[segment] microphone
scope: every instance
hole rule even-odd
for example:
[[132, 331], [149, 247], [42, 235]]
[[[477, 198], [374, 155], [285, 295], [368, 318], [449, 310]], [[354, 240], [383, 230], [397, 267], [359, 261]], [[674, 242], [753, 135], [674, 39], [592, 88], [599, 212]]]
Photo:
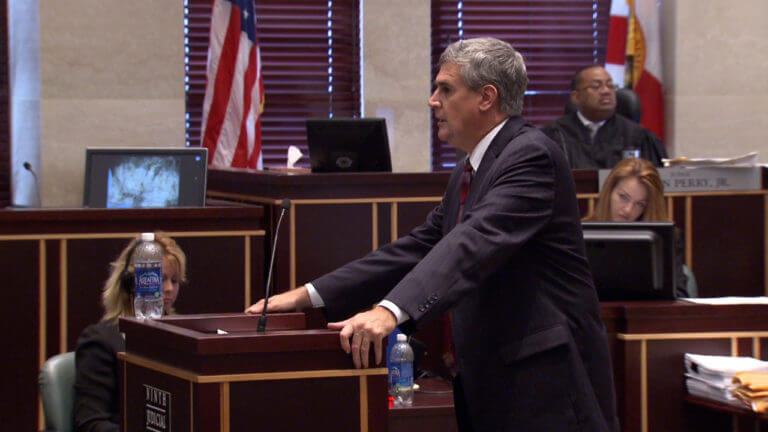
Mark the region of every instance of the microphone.
[[280, 205], [281, 211], [275, 230], [275, 235], [268, 272], [265, 290], [264, 304], [262, 312], [257, 325], [257, 332], [264, 332], [266, 328], [267, 315], [266, 315], [271, 282], [273, 266], [275, 257], [280, 226], [286, 212], [290, 209], [291, 205], [290, 199], [283, 199]]
[[35, 188], [37, 199], [37, 205], [40, 206], [42, 204], [40, 195], [39, 186], [39, 181], [36, 173], [29, 161], [24, 161], [23, 165], [24, 169], [30, 172], [34, 179], [35, 184]]

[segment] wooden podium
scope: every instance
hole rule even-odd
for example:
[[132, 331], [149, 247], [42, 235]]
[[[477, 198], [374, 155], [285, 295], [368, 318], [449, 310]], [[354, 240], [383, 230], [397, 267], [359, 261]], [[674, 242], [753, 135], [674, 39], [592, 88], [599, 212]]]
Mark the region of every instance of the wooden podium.
[[307, 329], [304, 313], [270, 315], [265, 333], [256, 332], [258, 317], [242, 314], [212, 314], [165, 317], [156, 321], [143, 321], [132, 318], [120, 318], [119, 328], [126, 336], [126, 352], [120, 354], [123, 431], [235, 431], [252, 430], [385, 431], [387, 423], [387, 368], [355, 369], [349, 356], [341, 350], [338, 332], [325, 329]]

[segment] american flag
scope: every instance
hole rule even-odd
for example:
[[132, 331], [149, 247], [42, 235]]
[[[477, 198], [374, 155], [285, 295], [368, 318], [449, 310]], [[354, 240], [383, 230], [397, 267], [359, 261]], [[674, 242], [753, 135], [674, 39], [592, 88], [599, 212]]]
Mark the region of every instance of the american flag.
[[207, 71], [207, 81], [203, 109], [202, 144], [209, 149], [209, 165], [262, 169], [260, 116], [264, 103], [264, 92], [259, 49], [256, 33], [254, 5], [253, 0], [214, 0], [212, 12]]

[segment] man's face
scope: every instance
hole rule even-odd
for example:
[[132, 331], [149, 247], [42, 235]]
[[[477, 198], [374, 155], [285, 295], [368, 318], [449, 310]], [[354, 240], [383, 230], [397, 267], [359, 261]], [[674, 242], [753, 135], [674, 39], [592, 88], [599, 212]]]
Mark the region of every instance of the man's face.
[[598, 66], [584, 70], [578, 80], [576, 89], [571, 94], [571, 99], [585, 117], [594, 122], [598, 122], [606, 119], [610, 117], [614, 114], [616, 106], [616, 94], [614, 85], [610, 75], [604, 68]]
[[471, 90], [467, 87], [460, 73], [460, 67], [452, 63], [444, 63], [435, 79], [436, 88], [428, 102], [429, 106], [433, 109], [438, 128], [438, 138], [452, 146], [469, 153], [482, 137], [479, 125], [480, 110], [481, 94]]

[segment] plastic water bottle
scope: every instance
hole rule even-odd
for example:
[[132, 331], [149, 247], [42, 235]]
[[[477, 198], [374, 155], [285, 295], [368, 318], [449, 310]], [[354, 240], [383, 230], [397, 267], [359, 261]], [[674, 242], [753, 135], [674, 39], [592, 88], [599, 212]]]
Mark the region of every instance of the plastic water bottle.
[[414, 353], [407, 341], [407, 336], [404, 334], [397, 334], [397, 342], [391, 350], [390, 355], [390, 367], [389, 371], [390, 393], [394, 401], [394, 405], [399, 407], [406, 406], [412, 406], [413, 402], [413, 379], [414, 381], [413, 367]]
[[134, 310], [136, 318], [145, 319], [156, 319], [161, 317], [163, 312], [162, 279], [162, 268], [163, 256], [161, 247], [155, 242], [154, 233], [141, 233], [141, 241], [134, 251], [133, 257], [135, 272]]

